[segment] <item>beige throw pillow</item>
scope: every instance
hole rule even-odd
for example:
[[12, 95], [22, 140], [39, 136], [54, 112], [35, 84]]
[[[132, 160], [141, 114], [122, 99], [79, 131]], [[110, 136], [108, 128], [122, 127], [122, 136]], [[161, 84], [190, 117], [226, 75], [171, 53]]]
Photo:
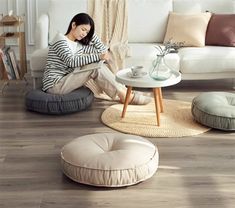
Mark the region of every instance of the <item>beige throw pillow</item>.
[[207, 27], [209, 21], [212, 14], [208, 12], [195, 14], [183, 14], [171, 12], [169, 15], [167, 28], [166, 33], [164, 39], [164, 43], [172, 39], [173, 42], [184, 42], [184, 46], [193, 46], [200, 47], [205, 46], [205, 39]]

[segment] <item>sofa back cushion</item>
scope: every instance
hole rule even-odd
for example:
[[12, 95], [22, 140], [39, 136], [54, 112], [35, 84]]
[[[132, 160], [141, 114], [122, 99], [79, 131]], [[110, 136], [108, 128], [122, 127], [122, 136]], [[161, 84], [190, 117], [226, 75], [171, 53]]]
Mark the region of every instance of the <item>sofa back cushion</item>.
[[172, 11], [172, 0], [128, 0], [128, 39], [130, 43], [144, 43], [163, 42], [164, 37], [166, 29], [168, 16], [169, 12]]
[[61, 0], [50, 0], [49, 5], [48, 14], [50, 19], [49, 32], [49, 41], [51, 41], [58, 32], [65, 33], [66, 33], [67, 29], [72, 18], [72, 17], [78, 13], [83, 12], [87, 12], [87, 0], [65, 0], [67, 1]]
[[188, 13], [203, 12], [207, 11], [215, 13], [234, 13], [235, 11], [235, 1], [233, 0], [173, 0], [173, 11], [175, 12]]

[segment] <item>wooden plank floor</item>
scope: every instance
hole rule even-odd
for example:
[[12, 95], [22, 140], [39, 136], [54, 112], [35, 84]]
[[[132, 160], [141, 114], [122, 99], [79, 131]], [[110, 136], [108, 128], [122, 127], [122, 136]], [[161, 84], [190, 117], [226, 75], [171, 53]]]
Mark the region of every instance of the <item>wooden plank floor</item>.
[[[62, 116], [55, 116], [43, 115], [26, 111], [24, 105], [24, 95], [22, 91], [25, 84], [19, 83], [8, 86], [0, 98], [0, 208], [7, 208], [115, 208], [189, 208], [231, 208], [235, 206], [235, 132], [226, 132], [215, 130], [194, 137], [172, 138], [154, 138], [148, 139], [158, 147], [160, 156], [160, 165], [156, 174], [148, 180], [136, 185], [123, 188], [98, 188], [75, 183], [63, 175], [60, 168], [60, 151], [63, 145], [77, 137], [88, 134], [103, 132], [116, 132], [100, 123], [100, 116], [104, 109], [114, 102], [96, 100], [88, 111]], [[190, 101], [196, 96], [207, 89], [207, 91], [233, 91], [229, 81], [220, 80], [207, 82], [182, 82], [177, 86], [163, 89], [163, 94], [165, 98]], [[25, 90], [31, 89], [31, 83]]]

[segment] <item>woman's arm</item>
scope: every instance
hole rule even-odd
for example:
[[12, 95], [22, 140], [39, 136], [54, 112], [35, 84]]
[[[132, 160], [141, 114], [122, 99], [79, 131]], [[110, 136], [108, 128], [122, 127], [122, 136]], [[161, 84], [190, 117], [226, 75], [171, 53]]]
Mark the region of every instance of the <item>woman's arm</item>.
[[81, 50], [81, 53], [79, 53], [79, 52], [74, 55], [68, 45], [66, 41], [67, 40], [60, 40], [51, 45], [50, 46], [56, 54], [68, 67], [72, 68], [84, 66], [84, 65], [99, 61], [100, 59], [100, 55], [98, 54], [87, 54], [83, 55]]
[[99, 37], [95, 34], [94, 34], [92, 38], [92, 40], [91, 40], [89, 45], [84, 45], [83, 48], [83, 52], [86, 53], [103, 53], [107, 52], [108, 48], [107, 46], [103, 44]]

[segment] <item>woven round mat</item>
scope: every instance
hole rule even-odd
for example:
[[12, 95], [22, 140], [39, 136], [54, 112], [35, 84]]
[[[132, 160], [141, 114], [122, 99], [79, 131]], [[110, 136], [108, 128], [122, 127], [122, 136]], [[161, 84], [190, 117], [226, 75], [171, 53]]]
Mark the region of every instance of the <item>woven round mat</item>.
[[163, 100], [164, 112], [160, 116], [160, 128], [156, 124], [156, 119], [155, 106], [154, 101], [146, 105], [128, 105], [126, 113], [125, 118], [121, 118], [122, 108], [123, 110], [123, 104], [116, 104], [111, 106], [105, 110], [102, 114], [101, 119], [104, 124], [116, 130], [126, 133], [138, 135], [148, 137], [176, 137], [191, 136], [201, 134], [211, 129], [201, 125], [193, 120], [191, 113], [191, 103], [175, 100]]

